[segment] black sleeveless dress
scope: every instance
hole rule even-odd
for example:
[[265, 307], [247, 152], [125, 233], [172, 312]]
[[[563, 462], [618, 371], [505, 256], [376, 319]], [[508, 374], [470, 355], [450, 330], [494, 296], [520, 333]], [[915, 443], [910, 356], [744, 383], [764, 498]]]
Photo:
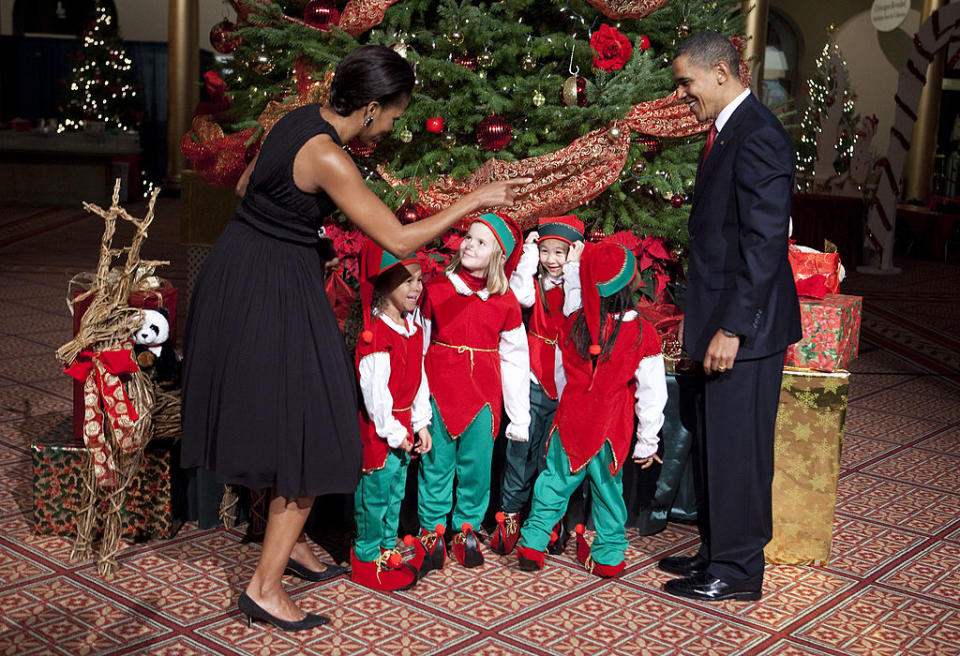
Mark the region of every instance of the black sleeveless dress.
[[309, 139], [323, 132], [342, 145], [333, 127], [321, 118], [318, 105], [309, 105], [290, 112], [275, 125], [262, 146], [245, 195], [235, 215], [210, 252], [199, 275], [191, 302], [186, 331], [182, 411], [182, 465], [203, 466], [215, 472], [218, 481], [254, 488], [275, 488], [278, 495], [292, 497], [354, 492], [361, 475], [361, 453], [354, 369], [324, 289], [323, 265], [316, 249], [321, 221], [336, 209], [327, 194], [310, 195], [299, 190], [293, 182], [294, 156]]

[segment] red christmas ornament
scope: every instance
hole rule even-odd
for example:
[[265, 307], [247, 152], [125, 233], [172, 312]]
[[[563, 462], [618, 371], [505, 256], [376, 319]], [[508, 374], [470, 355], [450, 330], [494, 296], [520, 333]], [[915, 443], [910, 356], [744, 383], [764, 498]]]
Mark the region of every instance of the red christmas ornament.
[[606, 238], [606, 234], [602, 228], [598, 227], [591, 232], [588, 237], [588, 240], [592, 242], [598, 242]]
[[650, 41], [649, 37], [645, 34], [640, 36], [639, 46], [642, 51], [646, 51], [650, 46]]
[[572, 106], [575, 104], [582, 107], [587, 105], [587, 97], [586, 92], [587, 80], [581, 76], [570, 76], [565, 81], [560, 92], [560, 101], [563, 106]]
[[476, 131], [476, 136], [479, 143], [483, 149], [494, 151], [498, 151], [504, 148], [508, 144], [512, 137], [512, 125], [503, 117], [495, 114], [491, 114], [482, 120], [479, 124]]
[[465, 52], [453, 58], [453, 62], [456, 64], [473, 71], [477, 71], [477, 61], [476, 57], [472, 56]]
[[365, 158], [370, 156], [374, 151], [376, 146], [367, 144], [356, 138], [348, 141], [347, 148], [355, 157]]
[[426, 209], [419, 204], [407, 201], [400, 206], [396, 212], [396, 216], [401, 223], [406, 224], [414, 222], [427, 217], [428, 215]]
[[314, 27], [324, 30], [329, 30], [331, 25], [336, 25], [339, 23], [340, 13], [335, 3], [331, 0], [310, 0], [304, 8], [304, 21]]
[[671, 204], [674, 208], [678, 208], [682, 207], [684, 203], [684, 198], [682, 194], [677, 193], [672, 196], [671, 200]]
[[234, 36], [233, 33], [237, 28], [235, 24], [227, 20], [223, 20], [212, 27], [209, 36], [211, 46], [219, 53], [224, 54], [228, 54], [234, 51], [241, 41], [240, 37]]
[[662, 141], [657, 137], [650, 135], [642, 135], [639, 140], [639, 141], [645, 148], [643, 155], [646, 159], [650, 159], [653, 156], [662, 152]]
[[438, 134], [443, 131], [444, 123], [443, 118], [438, 116], [436, 117], [432, 117], [427, 119], [426, 124], [426, 128], [428, 132], [434, 133]]

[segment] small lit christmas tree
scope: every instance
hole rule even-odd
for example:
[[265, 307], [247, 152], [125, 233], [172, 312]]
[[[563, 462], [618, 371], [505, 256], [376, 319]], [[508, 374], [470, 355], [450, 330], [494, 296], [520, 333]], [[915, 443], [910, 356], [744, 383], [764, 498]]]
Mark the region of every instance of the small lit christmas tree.
[[113, 16], [103, 6], [97, 5], [95, 19], [83, 34], [81, 49], [72, 57], [73, 63], [70, 78], [66, 84], [66, 96], [62, 109], [62, 120], [58, 131], [81, 130], [90, 122], [102, 122], [107, 130], [127, 131], [138, 129], [143, 116], [137, 91], [131, 61], [127, 56]]
[[847, 66], [837, 43], [828, 41], [817, 60], [815, 73], [807, 82], [810, 103], [805, 112], [800, 126], [801, 136], [797, 154], [798, 186], [823, 187], [829, 178], [841, 175], [849, 171], [856, 141], [858, 117], [854, 113], [856, 97], [850, 86]]

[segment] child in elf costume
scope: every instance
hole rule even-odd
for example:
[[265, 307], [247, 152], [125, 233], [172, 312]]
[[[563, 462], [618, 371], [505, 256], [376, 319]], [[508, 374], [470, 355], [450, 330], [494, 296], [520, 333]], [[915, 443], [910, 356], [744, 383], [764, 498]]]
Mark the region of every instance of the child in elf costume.
[[[453, 526], [459, 529], [451, 542], [455, 557], [465, 567], [480, 566], [484, 561], [473, 527], [478, 527], [488, 506], [494, 439], [498, 431], [502, 402], [510, 421], [505, 431], [509, 439], [526, 440], [529, 422], [528, 345], [519, 305], [507, 282], [519, 258], [521, 234], [514, 222], [495, 214], [483, 214], [472, 223], [444, 275], [427, 285], [422, 311], [425, 336], [429, 341], [425, 357], [425, 371], [430, 381], [433, 416], [431, 427], [433, 449], [422, 457], [418, 484], [418, 513], [422, 531], [420, 541], [432, 538], [427, 528], [445, 524], [448, 512], [453, 511]], [[456, 504], [452, 501], [454, 476], [457, 480]]]
[[[528, 234], [517, 269], [510, 278], [510, 286], [522, 308], [531, 308], [527, 328], [530, 358], [530, 397], [531, 419], [528, 441], [508, 440], [500, 509], [496, 516], [497, 526], [490, 543], [492, 550], [502, 554], [511, 553], [519, 536], [519, 516], [529, 501], [534, 480], [544, 468], [547, 437], [556, 411], [558, 395], [555, 379], [555, 349], [565, 317], [580, 307], [579, 255], [583, 245], [583, 223], [573, 215], [540, 218], [537, 230]], [[566, 532], [558, 529], [558, 536]]]
[[403, 498], [410, 455], [421, 455], [430, 452], [431, 437], [427, 428], [431, 421], [428, 384], [423, 372], [423, 332], [413, 318], [422, 289], [420, 266], [415, 257], [399, 260], [368, 239], [360, 253], [360, 304], [362, 308], [362, 325], [348, 328], [348, 348], [355, 339], [356, 363], [362, 398], [360, 419], [363, 448], [363, 475], [355, 494], [355, 512], [357, 535], [351, 554], [352, 580], [377, 590], [407, 589], [418, 579], [417, 567], [404, 562], [396, 549], [400, 507]]
[[585, 542], [582, 525], [577, 527], [578, 558], [589, 572], [604, 577], [614, 577], [625, 568], [624, 555], [627, 545], [625, 526], [627, 514], [622, 494], [622, 465], [628, 456], [636, 413], [637, 425], [633, 460], [645, 468], [657, 460], [658, 433], [664, 421], [663, 411], [667, 398], [664, 363], [656, 329], [636, 313], [634, 296], [637, 263], [632, 252], [617, 243], [603, 242], [585, 247], [580, 266], [583, 309], [567, 319], [557, 349], [557, 383], [560, 399], [548, 445], [546, 470], [536, 480], [531, 513], [522, 527], [518, 556], [521, 569], [530, 571], [542, 569], [552, 529], [563, 513], [569, 496], [589, 476], [593, 501], [592, 512], [597, 535], [591, 546]]

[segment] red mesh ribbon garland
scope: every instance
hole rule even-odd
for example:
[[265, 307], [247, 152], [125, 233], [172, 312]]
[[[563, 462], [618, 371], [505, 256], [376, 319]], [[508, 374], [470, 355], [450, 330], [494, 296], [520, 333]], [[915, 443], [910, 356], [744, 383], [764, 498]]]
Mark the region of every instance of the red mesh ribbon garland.
[[672, 0], [586, 0], [593, 6], [606, 16], [613, 19], [642, 18], [669, 3]]
[[386, 10], [398, 0], [349, 0], [341, 15], [338, 28], [355, 37], [380, 23], [383, 19]]
[[92, 453], [96, 480], [101, 488], [116, 487], [118, 472], [110, 444], [107, 440], [103, 428], [103, 414], [100, 409], [101, 401], [112, 426], [117, 445], [123, 451], [128, 452], [140, 447], [132, 442], [133, 427], [139, 416], [124, 390], [122, 382], [118, 376], [135, 372], [139, 369], [130, 350], [122, 350], [94, 352], [89, 350], [82, 351], [71, 365], [65, 368], [64, 372], [77, 380], [84, 381], [84, 418], [83, 435], [86, 448]]
[[219, 125], [213, 122], [208, 114], [194, 117], [191, 130], [181, 140], [181, 151], [192, 167], [206, 183], [218, 186], [232, 187], [236, 184], [247, 165], [248, 142], [256, 132], [256, 128], [251, 128], [229, 135], [225, 135]]

